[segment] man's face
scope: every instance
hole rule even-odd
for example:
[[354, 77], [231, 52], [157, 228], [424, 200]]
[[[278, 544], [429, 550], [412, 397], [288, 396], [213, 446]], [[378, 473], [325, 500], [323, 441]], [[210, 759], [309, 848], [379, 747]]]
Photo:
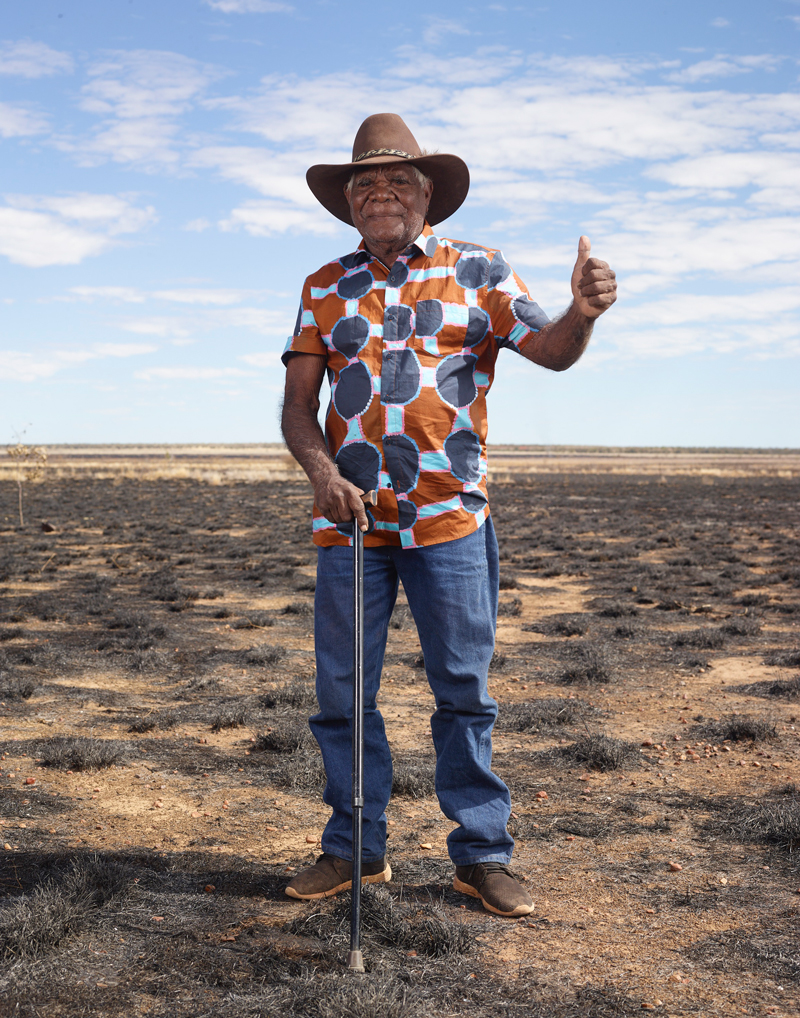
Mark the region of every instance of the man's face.
[[420, 183], [412, 167], [401, 163], [368, 167], [357, 173], [353, 180], [350, 191], [345, 193], [348, 199], [353, 222], [369, 248], [377, 255], [386, 250], [400, 251], [419, 236], [422, 230], [433, 187], [430, 182]]

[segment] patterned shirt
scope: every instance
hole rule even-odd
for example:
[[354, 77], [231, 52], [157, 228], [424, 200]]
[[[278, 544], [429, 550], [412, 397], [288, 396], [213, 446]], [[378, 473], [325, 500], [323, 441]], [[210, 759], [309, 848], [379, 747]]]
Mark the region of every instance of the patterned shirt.
[[[426, 222], [422, 235], [388, 268], [361, 243], [356, 251], [328, 264], [306, 279], [296, 326], [283, 354], [284, 365], [293, 354], [325, 354], [331, 393], [325, 427], [327, 445], [342, 475], [364, 490], [378, 490], [374, 531], [364, 537], [366, 546], [397, 545], [408, 548], [441, 543], [467, 535], [480, 527], [488, 516], [486, 440], [487, 434], [486, 396], [493, 380], [495, 362], [501, 346], [520, 352], [534, 334], [549, 321], [499, 251], [435, 236]], [[319, 546], [347, 545], [351, 540], [314, 507], [314, 541]]]

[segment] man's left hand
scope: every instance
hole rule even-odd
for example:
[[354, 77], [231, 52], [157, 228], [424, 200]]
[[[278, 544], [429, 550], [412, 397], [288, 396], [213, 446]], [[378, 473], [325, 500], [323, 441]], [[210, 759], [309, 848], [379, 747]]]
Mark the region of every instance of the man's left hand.
[[614, 272], [605, 261], [590, 256], [591, 244], [588, 237], [582, 235], [579, 241], [578, 256], [571, 278], [571, 286], [575, 308], [588, 318], [597, 318], [615, 302], [617, 285]]

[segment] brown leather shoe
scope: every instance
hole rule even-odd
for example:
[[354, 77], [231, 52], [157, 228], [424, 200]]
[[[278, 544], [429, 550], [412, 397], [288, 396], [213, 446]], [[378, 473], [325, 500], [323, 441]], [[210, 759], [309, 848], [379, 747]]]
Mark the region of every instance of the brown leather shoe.
[[[294, 899], [309, 900], [325, 898], [351, 888], [352, 882], [352, 861], [344, 860], [324, 852], [319, 856], [314, 865], [302, 871], [294, 877], [285, 888], [285, 893]], [[391, 868], [384, 858], [379, 861], [362, 863], [362, 884], [385, 882], [389, 881], [392, 875]]]
[[518, 917], [532, 913], [534, 906], [531, 897], [513, 876], [506, 865], [496, 862], [487, 862], [466, 866], [457, 866], [453, 886], [455, 890], [481, 899], [485, 909], [495, 914], [510, 917]]

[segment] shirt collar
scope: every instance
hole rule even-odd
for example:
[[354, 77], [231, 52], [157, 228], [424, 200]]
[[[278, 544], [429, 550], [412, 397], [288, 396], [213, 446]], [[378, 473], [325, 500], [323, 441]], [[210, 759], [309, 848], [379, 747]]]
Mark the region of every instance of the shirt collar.
[[[404, 251], [402, 257], [412, 258], [417, 253], [429, 258], [433, 257], [438, 247], [439, 241], [426, 220], [422, 232]], [[364, 254], [358, 261], [362, 263], [374, 258], [378, 259], [367, 248], [363, 237], [356, 251]]]

